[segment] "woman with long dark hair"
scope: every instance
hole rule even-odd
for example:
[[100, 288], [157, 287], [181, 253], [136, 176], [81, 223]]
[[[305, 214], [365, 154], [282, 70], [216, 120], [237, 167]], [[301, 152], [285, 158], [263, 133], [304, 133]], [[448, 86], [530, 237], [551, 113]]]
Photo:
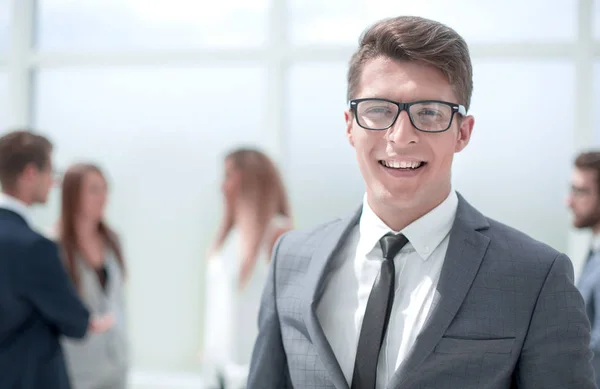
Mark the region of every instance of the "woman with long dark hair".
[[77, 341], [62, 339], [69, 374], [73, 389], [125, 389], [127, 384], [128, 360], [127, 334], [125, 320], [124, 281], [125, 266], [121, 246], [115, 233], [106, 223], [104, 213], [107, 197], [107, 182], [99, 167], [92, 164], [81, 163], [70, 166], [63, 178], [62, 187], [61, 216], [58, 227], [58, 241], [62, 249], [66, 268], [83, 301], [93, 314], [114, 314], [115, 325], [105, 333], [88, 335], [85, 339]]

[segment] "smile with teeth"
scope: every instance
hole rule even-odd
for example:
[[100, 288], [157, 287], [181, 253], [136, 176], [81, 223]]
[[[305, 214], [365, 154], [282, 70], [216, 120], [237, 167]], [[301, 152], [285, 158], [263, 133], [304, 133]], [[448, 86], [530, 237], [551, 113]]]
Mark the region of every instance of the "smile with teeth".
[[420, 162], [414, 161], [390, 161], [380, 160], [379, 163], [384, 166], [388, 168], [399, 169], [417, 169], [423, 166], [427, 162], [419, 161]]

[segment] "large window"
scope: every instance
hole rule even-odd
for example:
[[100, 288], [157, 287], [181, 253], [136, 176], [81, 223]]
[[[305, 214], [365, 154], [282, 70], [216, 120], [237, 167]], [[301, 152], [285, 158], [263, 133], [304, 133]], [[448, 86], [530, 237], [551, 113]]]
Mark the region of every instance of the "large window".
[[[202, 325], [200, 318], [203, 255], [219, 222], [221, 166], [224, 153], [236, 145], [255, 144], [260, 146], [265, 106], [265, 74], [262, 69], [229, 66], [222, 68], [168, 68], [162, 67], [91, 69], [41, 70], [37, 78], [36, 127], [47, 131], [56, 145], [57, 168], [63, 169], [70, 163], [78, 161], [94, 161], [104, 168], [111, 184], [109, 219], [122, 235], [130, 268], [130, 311], [134, 357], [137, 366], [166, 369], [177, 369], [193, 360], [198, 348]], [[56, 192], [49, 207], [38, 210], [36, 217], [42, 228], [50, 227], [58, 218], [58, 197]]]
[[475, 126], [470, 143], [466, 149], [456, 157], [453, 181], [456, 188], [477, 208], [489, 216], [523, 231], [563, 251], [567, 250], [567, 235], [563, 229], [568, 225], [567, 212], [564, 202], [567, 191], [573, 151], [573, 136], [575, 124], [574, 67], [569, 61], [534, 61], [478, 60], [474, 64], [474, 80], [475, 90], [470, 111], [475, 116]]
[[[457, 158], [454, 170], [454, 186], [474, 205], [488, 215], [522, 230], [562, 250], [566, 249], [567, 236], [559, 226], [566, 225], [567, 210], [561, 206], [566, 192], [572, 153], [572, 136], [574, 128], [574, 105], [573, 101], [574, 69], [570, 62], [478, 60], [474, 64], [474, 83], [476, 87], [470, 112], [475, 116], [475, 127], [471, 143]], [[346, 88], [346, 64], [301, 63], [291, 70], [289, 135], [286, 153], [289, 157], [287, 168], [293, 203], [301, 224], [313, 225], [350, 212], [361, 204], [364, 185], [356, 164], [354, 153], [346, 138], [343, 116]], [[561, 108], [555, 108], [556, 96], [560, 96]], [[540, 196], [539, 188], [544, 188], [544, 196]], [[548, 93], [548, 85], [552, 85], [552, 94]]]
[[287, 158], [286, 171], [290, 186], [290, 194], [297, 221], [301, 225], [309, 226], [324, 222], [351, 212], [360, 205], [364, 191], [364, 185], [355, 160], [353, 149], [347, 140], [343, 112], [345, 108], [345, 85], [346, 64], [342, 62], [338, 63], [328, 63], [310, 62], [296, 64], [290, 71], [288, 134], [287, 132], [285, 154]]
[[8, 50], [10, 38], [10, 13], [11, 15], [10, 4], [11, 0], [0, 0], [0, 57], [6, 54], [7, 49]]
[[8, 125], [7, 116], [8, 118], [8, 103], [9, 99], [8, 90], [8, 79], [6, 71], [0, 70], [0, 134], [4, 128]]
[[[571, 252], [573, 241], [568, 239], [569, 222], [564, 204], [573, 154], [583, 146], [600, 145], [600, 121], [589, 96], [600, 96], [600, 67], [587, 74], [600, 51], [600, 0], [585, 0], [425, 1], [363, 0], [0, 0], [0, 126], [29, 125], [50, 136], [56, 146], [56, 168], [63, 169], [74, 161], [95, 161], [105, 170], [111, 185], [109, 220], [122, 235], [130, 268], [129, 301], [134, 369], [189, 370], [199, 366], [195, 355], [201, 345], [204, 255], [221, 216], [220, 185], [223, 153], [237, 145], [261, 145], [274, 152], [288, 186], [297, 228], [307, 228], [353, 211], [360, 205], [365, 188], [353, 151], [346, 138], [344, 120], [347, 63], [362, 31], [377, 19], [401, 14], [426, 16], [446, 23], [464, 36], [472, 49], [475, 80], [472, 110], [477, 121], [470, 146], [456, 157], [452, 184], [475, 206], [489, 216], [513, 226], [561, 250]], [[51, 228], [59, 216], [59, 190], [53, 191], [48, 206], [35, 209], [35, 223], [43, 230]], [[35, 46], [29, 46], [29, 27]], [[596, 131], [595, 143], [586, 138]], [[12, 30], [20, 35], [11, 40]]]
[[[600, 107], [600, 62], [596, 62], [594, 66], [594, 98], [592, 106], [595, 108]], [[590, 146], [596, 147], [600, 150], [600, 110], [596, 110], [593, 117], [594, 139], [594, 143]], [[600, 20], [600, 13], [599, 18]]]
[[243, 47], [261, 45], [266, 39], [267, 0], [222, 0], [217, 4], [196, 0], [39, 0], [38, 24], [38, 42], [42, 51], [104, 51], [145, 50], [183, 50], [209, 46], [209, 47], [232, 46]]
[[399, 15], [418, 15], [441, 21], [456, 29], [468, 42], [515, 42], [527, 41], [544, 42], [569, 41], [575, 39], [577, 30], [576, 3], [572, 0], [554, 0], [550, 3], [546, 0], [531, 0], [526, 2], [519, 0], [507, 0], [500, 2], [489, 2], [477, 0], [463, 0], [457, 1], [437, 0], [415, 1], [379, 0], [330, 0], [326, 2], [319, 0], [290, 0], [292, 19], [292, 38], [295, 44], [356, 44], [359, 34], [372, 22], [381, 18]]
[[600, 1], [598, 0], [594, 0], [593, 3], [593, 30], [594, 34], [593, 38], [596, 40], [600, 40]]

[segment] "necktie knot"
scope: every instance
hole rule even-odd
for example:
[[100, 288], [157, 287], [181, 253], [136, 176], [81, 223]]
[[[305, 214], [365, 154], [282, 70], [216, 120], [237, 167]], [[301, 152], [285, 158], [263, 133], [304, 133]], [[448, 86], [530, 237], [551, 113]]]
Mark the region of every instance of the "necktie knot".
[[408, 239], [402, 234], [395, 235], [397, 234], [388, 233], [379, 240], [383, 253], [383, 257], [389, 260], [393, 260], [399, 251], [408, 243]]

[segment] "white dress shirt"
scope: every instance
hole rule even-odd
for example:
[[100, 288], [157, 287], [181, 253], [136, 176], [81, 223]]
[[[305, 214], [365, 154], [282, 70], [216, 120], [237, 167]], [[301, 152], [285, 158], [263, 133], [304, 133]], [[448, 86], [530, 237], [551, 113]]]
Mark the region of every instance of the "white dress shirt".
[[369, 295], [376, 277], [379, 272], [383, 258], [379, 241], [387, 232], [402, 233], [410, 240], [394, 258], [396, 274], [394, 301], [386, 335], [382, 345], [377, 368], [377, 389], [385, 388], [399, 366], [408, 354], [422, 328], [430, 310], [448, 245], [449, 235], [456, 213], [459, 198], [452, 189], [449, 196], [438, 206], [400, 231], [392, 231], [370, 208], [365, 194], [360, 221], [337, 254], [343, 256], [340, 266], [331, 274], [317, 311], [318, 318], [349, 385], [351, 384], [360, 331]]
[[600, 253], [600, 234], [598, 235], [592, 235], [590, 245], [590, 251], [591, 249], [594, 253], [595, 254]]
[[27, 204], [16, 198], [1, 192], [0, 193], [0, 208], [9, 210], [14, 212], [24, 218], [27, 223], [31, 225], [31, 217], [29, 208]]

